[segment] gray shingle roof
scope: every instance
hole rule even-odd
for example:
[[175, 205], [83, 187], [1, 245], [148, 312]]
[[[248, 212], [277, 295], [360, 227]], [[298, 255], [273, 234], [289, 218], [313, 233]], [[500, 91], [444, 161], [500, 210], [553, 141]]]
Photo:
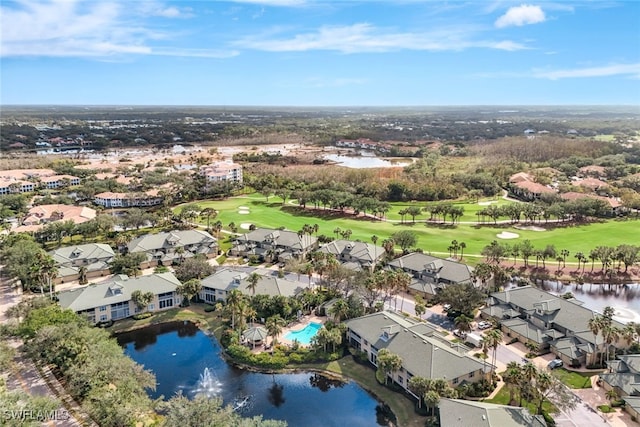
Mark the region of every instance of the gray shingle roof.
[[432, 268], [438, 268], [442, 267], [439, 272], [439, 277], [453, 283], [461, 283], [471, 281], [471, 275], [473, 271], [472, 267], [462, 263], [439, 258], [421, 253], [418, 252], [405, 255], [390, 262], [389, 265], [395, 268], [406, 269], [415, 273], [424, 271], [429, 266]]
[[75, 245], [59, 248], [49, 252], [49, 254], [58, 265], [69, 265], [86, 260], [96, 259], [97, 260], [109, 260], [115, 256], [113, 249], [109, 245], [105, 244], [89, 243], [90, 244]]
[[[202, 280], [202, 286], [212, 289], [229, 291], [233, 289], [239, 289], [243, 294], [252, 295], [253, 291], [248, 288], [249, 282], [246, 280], [248, 276], [246, 273], [229, 268], [222, 268], [212, 275]], [[296, 295], [309, 286], [308, 283], [305, 283], [272, 276], [262, 276], [257, 284], [255, 291], [255, 295], [268, 295], [273, 296], [280, 295], [290, 297]]]
[[150, 291], [156, 294], [175, 291], [180, 282], [171, 272], [167, 272], [137, 277], [138, 278], [126, 278], [126, 276], [117, 276], [114, 280], [97, 284], [92, 284], [87, 286], [66, 291], [62, 291], [58, 293], [59, 305], [64, 308], [68, 308], [76, 312], [102, 306], [131, 300], [131, 295], [136, 289], [145, 292]]
[[454, 399], [441, 398], [438, 406], [440, 410], [440, 425], [448, 427], [515, 427], [519, 426], [532, 427], [547, 427], [543, 417], [531, 415], [526, 408]]
[[311, 236], [306, 234], [300, 235], [296, 232], [285, 230], [280, 230], [263, 228], [259, 228], [236, 238], [235, 241], [238, 244], [255, 242], [256, 243], [263, 243], [269, 239], [273, 240], [275, 245], [288, 248], [294, 250], [305, 251], [316, 243], [317, 240], [315, 236]]
[[[378, 350], [385, 348], [402, 358], [404, 368], [413, 375], [428, 378], [442, 378], [450, 380], [464, 376], [482, 369], [485, 365], [480, 361], [468, 356], [446, 343], [431, 336], [424, 335], [424, 323], [415, 321], [393, 313], [384, 311], [345, 321], [346, 325], [350, 329], [375, 346]], [[389, 339], [385, 341], [381, 337], [384, 330], [389, 331]]]
[[[212, 248], [217, 246], [216, 239], [207, 232], [199, 230], [176, 230], [168, 232], [163, 232], [155, 234], [147, 234], [132, 240], [128, 245], [128, 249], [130, 253], [139, 252], [146, 252], [172, 249], [177, 247], [181, 247], [193, 245], [197, 247], [197, 250], [204, 246]], [[174, 246], [169, 242], [177, 242]]]
[[334, 254], [339, 259], [344, 256], [347, 259], [357, 260], [361, 264], [371, 265], [378, 259], [384, 255], [385, 251], [383, 247], [364, 242], [345, 240], [335, 240], [324, 245], [318, 250], [321, 252]]

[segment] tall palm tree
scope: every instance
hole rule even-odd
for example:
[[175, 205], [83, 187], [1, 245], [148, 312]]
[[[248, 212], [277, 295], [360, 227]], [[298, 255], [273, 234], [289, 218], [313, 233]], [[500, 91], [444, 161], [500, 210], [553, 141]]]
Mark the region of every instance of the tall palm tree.
[[267, 318], [265, 326], [269, 335], [272, 339], [271, 345], [272, 345], [271, 351], [273, 354], [273, 350], [277, 343], [277, 338], [282, 332], [285, 323], [283, 319], [278, 315], [274, 315], [274, 316]]
[[79, 284], [81, 285], [85, 285], [88, 283], [87, 274], [87, 267], [83, 265], [84, 266], [80, 266], [78, 270], [79, 279]]
[[215, 219], [217, 215], [218, 214], [216, 210], [212, 208], [205, 208], [200, 212], [200, 216], [205, 217], [207, 220], [207, 230], [209, 227], [211, 218]]
[[454, 321], [455, 323], [455, 327], [462, 332], [467, 332], [471, 331], [471, 324], [473, 320], [473, 319], [463, 314], [462, 314], [457, 317], [456, 317]]
[[236, 289], [232, 289], [228, 294], [226, 300], [227, 307], [229, 308], [232, 318], [232, 329], [235, 330], [235, 320], [240, 308], [243, 301], [243, 296], [241, 292]]
[[332, 306], [329, 311], [334, 317], [337, 321], [341, 321], [346, 318], [349, 311], [349, 306], [347, 302], [344, 298], [339, 298], [341, 299], [336, 300]]
[[495, 364], [497, 353], [497, 349], [499, 345], [500, 345], [502, 341], [503, 335], [502, 331], [498, 329], [493, 329], [486, 333], [484, 338], [487, 342], [488, 348], [492, 349], [492, 365], [491, 369], [492, 373], [492, 379], [495, 369]]
[[509, 398], [509, 405], [513, 405], [515, 402], [515, 396], [519, 389], [522, 377], [522, 373], [521, 366], [518, 362], [512, 361], [507, 364], [505, 373], [502, 376], [504, 382], [510, 393]]
[[255, 292], [258, 284], [262, 278], [262, 276], [258, 273], [254, 271], [246, 279], [248, 283], [246, 288], [252, 291], [252, 296], [255, 296]]

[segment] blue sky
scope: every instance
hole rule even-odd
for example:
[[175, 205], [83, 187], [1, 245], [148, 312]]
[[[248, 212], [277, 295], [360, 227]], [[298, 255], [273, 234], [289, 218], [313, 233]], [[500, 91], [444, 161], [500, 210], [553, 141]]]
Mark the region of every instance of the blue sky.
[[367, 1], [277, 0], [195, 1], [3, 0], [0, 4], [0, 104], [213, 105], [338, 106], [501, 105], [640, 105], [640, 1], [564, 1], [560, 2], [371, 0]]

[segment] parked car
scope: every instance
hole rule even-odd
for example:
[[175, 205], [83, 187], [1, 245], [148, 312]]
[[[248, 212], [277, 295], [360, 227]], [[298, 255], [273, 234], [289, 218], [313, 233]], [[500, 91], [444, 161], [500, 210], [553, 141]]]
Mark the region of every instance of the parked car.
[[563, 361], [559, 359], [552, 359], [548, 364], [548, 368], [552, 370], [556, 368], [564, 366], [563, 365]]
[[460, 329], [454, 329], [453, 332], [454, 336], [461, 338], [466, 338], [466, 333], [459, 330]]
[[482, 321], [478, 323], [478, 328], [482, 330], [491, 328], [492, 326], [492, 324], [490, 322], [486, 321]]
[[443, 309], [445, 312], [449, 310], [450, 308], [451, 310], [451, 304], [444, 304], [443, 307]]

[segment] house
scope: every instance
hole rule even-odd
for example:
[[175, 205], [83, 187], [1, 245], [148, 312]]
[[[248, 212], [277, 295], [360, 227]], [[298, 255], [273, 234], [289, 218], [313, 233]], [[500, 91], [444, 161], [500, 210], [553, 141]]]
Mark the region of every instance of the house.
[[0, 178], [0, 195], [6, 194], [10, 194], [23, 193], [35, 191], [36, 187], [36, 184], [32, 182], [22, 180], [8, 179], [4, 178]]
[[415, 376], [431, 379], [444, 379], [453, 387], [479, 381], [490, 368], [487, 364], [466, 354], [467, 347], [445, 340], [434, 326], [388, 311], [383, 311], [344, 321], [347, 327], [346, 338], [351, 346], [365, 353], [369, 362], [377, 366], [377, 352], [384, 348], [403, 359], [401, 369], [392, 373], [392, 380], [413, 395], [408, 388], [409, 380]]
[[318, 247], [317, 238], [307, 234], [301, 234], [292, 231], [271, 229], [259, 228], [234, 239], [229, 254], [235, 256], [248, 257], [252, 255], [258, 256], [261, 260], [272, 261], [276, 260], [281, 261], [285, 261], [292, 258], [301, 259], [308, 253], [314, 250]]
[[342, 240], [335, 240], [320, 247], [319, 251], [323, 253], [335, 255], [336, 259], [346, 266], [355, 270], [366, 269], [372, 270], [379, 261], [384, 258], [385, 254], [384, 248], [376, 245], [358, 241]]
[[205, 177], [208, 182], [224, 182], [243, 183], [243, 169], [241, 165], [234, 163], [218, 162], [200, 167], [199, 173]]
[[532, 415], [527, 408], [456, 399], [442, 398], [438, 402], [440, 426], [450, 427], [546, 427], [547, 425], [542, 415]]
[[41, 205], [32, 207], [28, 212], [27, 216], [23, 219], [22, 224], [11, 231], [18, 232], [34, 232], [43, 228], [46, 223], [60, 221], [72, 221], [76, 224], [84, 223], [93, 219], [96, 217], [96, 210], [87, 207], [59, 204], [52, 204], [50, 205]]
[[602, 166], [593, 165], [590, 165], [579, 168], [578, 173], [579, 177], [589, 177], [589, 176], [597, 178], [604, 177], [606, 176], [606, 168]]
[[608, 371], [599, 375], [603, 382], [603, 388], [606, 390], [614, 389], [620, 397], [635, 396], [640, 397], [640, 354], [629, 354], [627, 355], [619, 355], [616, 360], [612, 360], [607, 362]]
[[612, 197], [607, 197], [599, 196], [594, 194], [575, 192], [560, 193], [560, 197], [564, 200], [573, 201], [586, 198], [598, 200], [602, 200], [610, 208], [612, 213], [614, 213], [618, 211], [622, 205], [620, 199]]
[[95, 277], [100, 277], [110, 274], [110, 263], [115, 255], [114, 251], [109, 245], [105, 244], [91, 243], [87, 244], [64, 247], [48, 252], [56, 263], [58, 270], [58, 276], [54, 283], [63, 283], [80, 279], [81, 269], [84, 269], [84, 274], [87, 279]]
[[105, 208], [117, 208], [140, 207], [147, 207], [161, 205], [164, 197], [159, 194], [159, 190], [154, 189], [143, 192], [127, 193], [105, 192], [94, 195], [94, 203]]
[[[539, 354], [552, 352], [568, 366], [592, 365], [596, 363], [598, 352], [602, 349], [603, 343], [602, 336], [593, 334], [589, 328], [589, 320], [596, 316], [593, 311], [581, 306], [581, 303], [574, 299], [566, 299], [529, 286], [525, 286], [491, 294], [486, 307], [482, 309], [481, 315], [486, 318], [492, 318], [501, 325], [502, 331], [509, 337], [514, 338], [523, 343], [535, 346]], [[621, 338], [613, 345], [619, 348], [626, 348], [630, 345]], [[615, 326], [622, 328], [623, 324], [613, 321]]]
[[555, 190], [545, 185], [537, 183], [532, 175], [524, 172], [520, 172], [510, 176], [508, 188], [515, 196], [525, 200], [531, 201], [539, 199], [544, 194], [550, 194], [555, 193]]
[[162, 265], [169, 266], [184, 259], [199, 255], [203, 255], [208, 258], [212, 258], [218, 255], [218, 244], [216, 239], [207, 232], [199, 230], [173, 230], [175, 231], [143, 235], [131, 241], [127, 246], [128, 253], [144, 253], [147, 257], [147, 261], [141, 266], [144, 268], [154, 267], [158, 265]]
[[596, 191], [608, 189], [609, 185], [605, 182], [596, 178], [585, 178], [578, 181], [573, 182], [573, 186], [578, 186], [589, 190]]
[[261, 275], [260, 280], [257, 282], [255, 290], [250, 288], [250, 284], [247, 280], [248, 274], [244, 271], [231, 268], [222, 268], [212, 275], [205, 278], [201, 281], [203, 287], [199, 297], [206, 302], [211, 303], [218, 301], [225, 301], [227, 296], [230, 291], [236, 289], [247, 295], [262, 295], [292, 297], [297, 295], [305, 289], [309, 287], [308, 283], [299, 282], [273, 276], [267, 276]]
[[62, 308], [70, 309], [79, 314], [86, 316], [91, 323], [106, 322], [130, 317], [140, 311], [131, 298], [132, 293], [137, 290], [144, 292], [152, 292], [155, 296], [146, 309], [151, 312], [166, 310], [179, 305], [183, 298], [176, 293], [176, 289], [181, 283], [172, 273], [168, 272], [130, 278], [123, 275], [117, 276], [114, 280], [86, 286], [57, 293], [59, 303]]
[[73, 186], [80, 185], [81, 179], [77, 177], [69, 175], [54, 175], [52, 176], [44, 177], [40, 179], [43, 186], [48, 189], [56, 189], [61, 188], [67, 186]]
[[413, 279], [409, 287], [409, 293], [417, 293], [426, 298], [432, 298], [441, 289], [445, 286], [452, 284], [472, 283], [473, 268], [465, 264], [424, 254], [423, 253], [415, 252], [403, 256], [392, 261], [388, 264], [390, 268], [399, 269], [411, 275]]

